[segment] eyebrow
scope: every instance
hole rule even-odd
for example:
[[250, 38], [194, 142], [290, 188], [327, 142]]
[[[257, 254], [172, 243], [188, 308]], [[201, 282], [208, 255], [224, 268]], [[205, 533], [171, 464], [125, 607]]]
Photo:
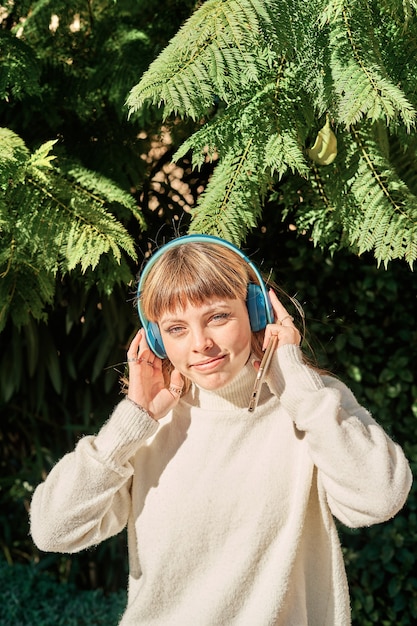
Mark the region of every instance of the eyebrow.
[[[203, 312], [204, 316], [220, 309], [226, 309], [226, 308], [230, 309], [230, 304], [226, 301], [219, 301], [212, 305], [208, 305], [206, 309]], [[160, 323], [167, 324], [177, 323], [181, 323], [186, 322], [186, 318], [172, 317], [166, 317], [162, 316]]]

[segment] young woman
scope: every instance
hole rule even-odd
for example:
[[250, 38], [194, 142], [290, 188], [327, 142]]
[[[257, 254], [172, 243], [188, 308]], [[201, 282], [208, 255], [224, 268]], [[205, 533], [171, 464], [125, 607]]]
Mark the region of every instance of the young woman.
[[[387, 521], [403, 506], [411, 485], [411, 472], [402, 451], [386, 434], [343, 383], [306, 365], [300, 349], [300, 333], [274, 292], [267, 292], [256, 267], [237, 249], [221, 239], [193, 235], [172, 241], [151, 257], [141, 277], [137, 298], [142, 327], [128, 348], [129, 390], [98, 435], [82, 437], [75, 450], [64, 457], [34, 493], [31, 510], [31, 530], [35, 543], [44, 551], [76, 552], [100, 542], [128, 527], [130, 573], [127, 608], [119, 624], [126, 626], [347, 626], [350, 622], [349, 593], [334, 517], [352, 528]], [[248, 411], [263, 351], [273, 341], [276, 345], [264, 384], [260, 387], [256, 410]]]

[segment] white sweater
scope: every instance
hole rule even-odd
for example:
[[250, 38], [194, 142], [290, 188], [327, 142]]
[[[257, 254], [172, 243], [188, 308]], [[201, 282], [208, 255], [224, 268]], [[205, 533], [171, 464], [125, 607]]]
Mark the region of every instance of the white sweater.
[[87, 436], [52, 469], [46, 481], [36, 489], [31, 506], [31, 530], [35, 543], [44, 551], [74, 552], [95, 545], [128, 525], [129, 561], [130, 566], [128, 604], [120, 625], [124, 626], [346, 626], [350, 624], [349, 596], [341, 550], [333, 516], [348, 526], [358, 527], [388, 520], [403, 506], [411, 485], [411, 472], [401, 449], [393, 443], [342, 383], [330, 377], [322, 377], [302, 363], [299, 349], [292, 345], [279, 348], [255, 413], [248, 413], [247, 408], [255, 373], [250, 363], [230, 385], [216, 393], [193, 387], [174, 410], [158, 424], [127, 399], [122, 400], [97, 436]]

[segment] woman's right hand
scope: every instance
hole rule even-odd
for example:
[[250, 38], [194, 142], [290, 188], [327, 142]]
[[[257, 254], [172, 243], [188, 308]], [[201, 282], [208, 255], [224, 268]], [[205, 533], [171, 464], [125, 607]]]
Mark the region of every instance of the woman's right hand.
[[151, 351], [146, 340], [145, 332], [141, 328], [133, 339], [127, 353], [129, 372], [128, 398], [145, 409], [155, 421], [161, 419], [178, 403], [184, 383], [182, 376], [176, 369], [172, 371], [168, 389], [165, 385], [162, 369], [162, 360]]
[[278, 336], [277, 349], [282, 346], [288, 344], [300, 345], [301, 337], [300, 333], [293, 323], [293, 318], [285, 308], [276, 295], [274, 291], [270, 288], [269, 295], [274, 313], [274, 323], [266, 325], [263, 348], [265, 350], [272, 335]]

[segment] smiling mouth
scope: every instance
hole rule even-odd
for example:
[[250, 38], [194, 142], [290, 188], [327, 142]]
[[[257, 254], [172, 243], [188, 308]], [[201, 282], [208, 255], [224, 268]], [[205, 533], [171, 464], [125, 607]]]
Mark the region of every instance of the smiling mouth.
[[225, 357], [225, 355], [221, 355], [221, 356], [211, 358], [204, 361], [195, 363], [189, 367], [194, 368], [200, 370], [209, 370], [216, 367], [219, 363], [223, 361]]

